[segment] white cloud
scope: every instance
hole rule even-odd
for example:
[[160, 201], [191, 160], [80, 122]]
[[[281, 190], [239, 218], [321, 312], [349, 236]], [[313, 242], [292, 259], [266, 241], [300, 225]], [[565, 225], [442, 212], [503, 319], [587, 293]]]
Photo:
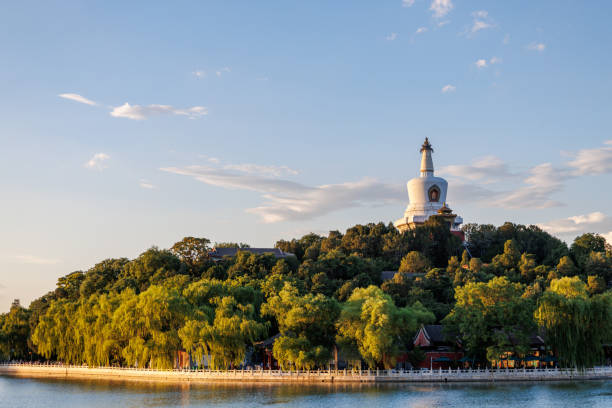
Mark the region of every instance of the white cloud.
[[546, 45], [544, 43], [540, 43], [534, 42], [527, 45], [527, 49], [530, 50], [535, 51], [542, 52], [546, 49]]
[[216, 71], [215, 72], [215, 73], [217, 77], [220, 77], [224, 74], [222, 73], [227, 73], [231, 72], [230, 68], [229, 67], [225, 67], [220, 69]]
[[494, 156], [488, 156], [475, 160], [471, 165], [451, 165], [440, 168], [439, 174], [472, 181], [477, 181], [483, 184], [487, 184], [496, 183], [502, 180], [515, 179], [520, 175], [510, 172], [508, 165], [499, 158]]
[[291, 220], [299, 220], [310, 219], [335, 211], [353, 207], [372, 206], [401, 201], [405, 194], [401, 185], [386, 184], [370, 178], [365, 178], [359, 181], [311, 187], [294, 181], [278, 178], [279, 173], [275, 170], [270, 172], [269, 168], [286, 170], [286, 166], [264, 166], [226, 165], [222, 167], [196, 166], [162, 168], [161, 170], [172, 173], [191, 177], [203, 183], [228, 189], [234, 189], [252, 191], [260, 193], [265, 201], [263, 205], [245, 210], [249, 213], [256, 214], [265, 222], [270, 223]]
[[414, 5], [415, 1], [416, 0], [402, 0], [402, 7], [412, 7]]
[[245, 173], [249, 174], [253, 174], [265, 176], [272, 176], [279, 177], [285, 175], [296, 175], [299, 173], [297, 171], [286, 166], [276, 166], [266, 165], [250, 164], [229, 164], [223, 165], [223, 169], [228, 170], [234, 170]]
[[90, 169], [101, 170], [102, 170], [107, 167], [105, 163], [106, 161], [110, 159], [110, 156], [104, 153], [96, 153], [90, 160], [85, 163], [85, 167]]
[[493, 57], [488, 60], [486, 59], [478, 59], [475, 63], [476, 67], [480, 68], [484, 68], [488, 67], [489, 64], [492, 65], [501, 63], [501, 59], [497, 57]]
[[549, 163], [543, 163], [531, 168], [527, 177], [523, 180], [526, 185], [511, 191], [498, 194], [498, 196], [492, 203], [493, 206], [497, 206], [505, 208], [547, 208], [564, 205], [563, 204], [550, 198], [553, 194], [563, 189], [564, 183], [568, 178], [567, 172], [563, 169], [555, 168]]
[[554, 220], [539, 224], [538, 227], [554, 235], [566, 237], [573, 237], [587, 233], [600, 233], [608, 242], [612, 244], [612, 218], [601, 212], [597, 211], [588, 214], [573, 216], [561, 219]]
[[[458, 196], [466, 201], [476, 201], [486, 197], [486, 205], [507, 208], [546, 208], [565, 205], [553, 198], [554, 194], [564, 189], [567, 182], [572, 179], [587, 175], [612, 174], [612, 140], [604, 142], [604, 146], [594, 149], [582, 149], [575, 153], [570, 153], [575, 159], [560, 166], [554, 166], [548, 162], [534, 166], [526, 172], [511, 172], [503, 161], [493, 156], [489, 156], [475, 161], [469, 165], [450, 165], [441, 168], [439, 173], [455, 179], [450, 185], [454, 192], [459, 187], [470, 193], [464, 194], [458, 190]], [[482, 186], [500, 185], [501, 180], [509, 188], [504, 191], [494, 191]], [[577, 217], [569, 219], [579, 224], [592, 219], [597, 215], [592, 215], [590, 219]]]
[[415, 32], [415, 34], [420, 34], [424, 33], [428, 30], [427, 27], [419, 27]]
[[445, 16], [452, 10], [454, 6], [451, 0], [432, 0], [429, 10], [433, 11], [433, 16], [436, 18], [441, 18]]
[[507, 33], [502, 41], [502, 42], [504, 45], [508, 45], [510, 42], [510, 35], [508, 34]]
[[114, 107], [110, 114], [111, 116], [131, 119], [136, 120], [143, 120], [151, 116], [165, 114], [169, 114], [185, 116], [194, 119], [208, 114], [207, 108], [202, 106], [196, 106], [184, 109], [179, 109], [169, 105], [159, 105], [155, 104], [146, 106], [136, 105], [131, 105], [127, 102], [120, 106]]
[[469, 30], [469, 34], [474, 34], [479, 31], [485, 29], [496, 27], [496, 23], [491, 19], [487, 11], [482, 10], [476, 11], [472, 13], [473, 20], [472, 25]]
[[192, 72], [193, 75], [198, 78], [205, 78], [207, 74], [206, 73], [204, 70], [197, 70]]
[[145, 189], [156, 189], [157, 187], [146, 180], [145, 179], [141, 179], [139, 183], [139, 186]]
[[448, 84], [441, 89], [442, 94], [443, 93], [447, 93], [454, 92], [456, 89], [456, 87], [452, 85]]
[[78, 94], [72, 93], [65, 93], [57, 95], [62, 98], [67, 99], [74, 101], [92, 106], [98, 105], [97, 104], [97, 103], [82, 96]]
[[388, 41], [394, 41], [396, 38], [397, 40], [398, 34], [396, 33], [392, 33], [384, 38]]
[[33, 255], [22, 255], [16, 255], [12, 257], [16, 262], [24, 264], [49, 265], [57, 264], [62, 261], [58, 259], [49, 258], [45, 258]]
[[487, 67], [487, 60], [483, 59], [480, 59], [476, 61], [475, 64], [478, 68], [483, 68]]
[[580, 175], [612, 173], [612, 140], [604, 142], [605, 146], [593, 149], [582, 149], [575, 154], [575, 159], [567, 164], [574, 169], [575, 174]]

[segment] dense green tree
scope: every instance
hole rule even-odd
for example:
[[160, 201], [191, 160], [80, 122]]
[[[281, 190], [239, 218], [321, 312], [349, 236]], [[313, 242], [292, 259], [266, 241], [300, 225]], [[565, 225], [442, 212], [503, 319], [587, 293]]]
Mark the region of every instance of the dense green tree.
[[444, 319], [445, 329], [450, 337], [458, 336], [470, 354], [478, 358], [491, 360], [498, 359], [502, 352], [512, 351], [520, 355], [528, 350], [529, 338], [535, 328], [532, 316], [534, 308], [533, 301], [529, 298], [523, 297], [524, 285], [510, 282], [506, 277], [496, 277], [487, 282], [469, 283], [464, 286], [455, 288], [455, 295], [456, 303], [449, 315]]
[[194, 353], [197, 361], [201, 361], [204, 354], [211, 355], [210, 363], [212, 368], [217, 369], [221, 368], [226, 369], [238, 366], [244, 361], [247, 347], [267, 333], [267, 324], [257, 321], [254, 305], [240, 303], [232, 296], [225, 296], [212, 299], [215, 306], [214, 319], [210, 322], [202, 319], [203, 316], [199, 316], [195, 319], [190, 320], [177, 332], [184, 348]]
[[283, 368], [295, 367], [302, 369], [309, 369], [323, 365], [330, 360], [335, 336], [335, 323], [340, 311], [340, 307], [337, 301], [321, 294], [314, 295], [310, 293], [300, 297], [299, 290], [287, 282], [282, 290], [262, 306], [262, 315], [272, 317], [277, 321], [281, 336], [274, 342], [273, 353]]
[[14, 300], [8, 313], [0, 314], [0, 358], [4, 358], [18, 360], [25, 360], [29, 358], [30, 352], [27, 341], [30, 333], [29, 319], [30, 315], [29, 310], [22, 307], [18, 299]]
[[118, 259], [107, 259], [97, 264], [86, 272], [79, 289], [81, 297], [87, 298], [94, 293], [101, 293], [108, 292], [120, 275], [123, 268], [129, 261], [127, 258], [122, 258]]
[[586, 285], [577, 277], [570, 278], [566, 277], [551, 282], [551, 286], [541, 297], [534, 315], [536, 320], [546, 331], [547, 341], [557, 354], [560, 366], [581, 368], [590, 367], [600, 363], [603, 355], [602, 343], [612, 337], [612, 292], [597, 295], [589, 297]]
[[394, 367], [398, 356], [404, 349], [406, 342], [416, 330], [420, 324], [434, 321], [434, 315], [418, 303], [412, 307], [399, 308], [394, 304], [392, 298], [375, 285], [370, 287], [356, 289], [344, 305], [337, 324], [338, 333], [337, 342], [348, 350], [357, 350], [371, 368], [381, 366], [387, 368]]
[[428, 259], [423, 256], [420, 252], [416, 251], [410, 251], [406, 256], [402, 258], [398, 272], [400, 273], [421, 274], [426, 273], [430, 266]]
[[170, 251], [182, 261], [186, 266], [189, 273], [193, 276], [199, 276], [210, 265], [209, 260], [210, 240], [206, 238], [185, 237], [180, 241], [176, 243], [171, 247]]
[[556, 267], [556, 270], [559, 276], [565, 277], [569, 277], [574, 276], [579, 272], [572, 260], [569, 256], [563, 256], [559, 261]]
[[591, 252], [598, 252], [605, 253], [606, 249], [606, 239], [599, 234], [587, 233], [575, 238], [575, 239], [570, 248], [570, 254], [577, 267], [583, 270]]

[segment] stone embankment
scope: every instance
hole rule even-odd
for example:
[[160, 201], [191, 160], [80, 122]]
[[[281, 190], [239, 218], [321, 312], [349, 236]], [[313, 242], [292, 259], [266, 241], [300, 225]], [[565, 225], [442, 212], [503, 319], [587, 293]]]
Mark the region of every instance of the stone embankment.
[[562, 369], [457, 370], [428, 370], [414, 371], [392, 370], [364, 370], [360, 371], [340, 370], [287, 371], [277, 370], [160, 370], [108, 367], [91, 368], [82, 366], [25, 364], [0, 364], [0, 375], [43, 378], [120, 380], [210, 383], [216, 382], [241, 383], [410, 383], [471, 382], [543, 381], [572, 381], [612, 379], [612, 367], [598, 367], [582, 371]]

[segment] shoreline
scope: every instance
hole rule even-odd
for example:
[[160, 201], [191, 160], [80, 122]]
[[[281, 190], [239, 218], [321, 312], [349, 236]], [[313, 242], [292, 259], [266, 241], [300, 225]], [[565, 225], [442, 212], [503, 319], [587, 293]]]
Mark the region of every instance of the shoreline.
[[352, 372], [343, 370], [299, 372], [281, 371], [277, 370], [269, 371], [232, 370], [226, 371], [208, 371], [150, 370], [123, 368], [94, 368], [70, 366], [23, 365], [12, 364], [10, 365], [0, 365], [0, 375], [13, 377], [30, 378], [109, 380], [179, 383], [220, 384], [218, 383], [235, 384], [347, 384], [454, 383], [536, 382], [561, 381], [612, 380], [612, 367], [589, 369], [584, 371], [552, 369], [546, 370], [439, 370], [415, 372], [401, 372], [390, 370]]

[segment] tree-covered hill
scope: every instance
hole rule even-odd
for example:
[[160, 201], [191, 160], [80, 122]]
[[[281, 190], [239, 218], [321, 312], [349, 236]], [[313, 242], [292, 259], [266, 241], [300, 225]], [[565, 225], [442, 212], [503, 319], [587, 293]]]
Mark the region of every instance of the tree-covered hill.
[[[326, 237], [310, 233], [298, 239], [278, 241], [275, 247], [295, 255], [283, 258], [240, 250], [235, 257], [219, 260], [210, 257], [211, 240], [188, 236], [168, 249], [150, 248], [134, 259], [106, 259], [85, 271], [76, 271], [58, 279], [56, 288], [24, 307], [16, 300], [8, 313], [0, 315], [0, 357], [6, 359], [58, 360], [75, 364], [172, 367], [177, 350], [186, 350], [198, 361], [207, 354], [215, 368], [237, 367], [255, 342], [279, 333], [273, 348], [274, 356], [283, 367], [312, 368], [327, 364], [335, 348], [374, 367], [392, 367], [398, 357], [410, 348], [412, 339], [420, 324], [442, 322], [449, 336], [460, 338], [468, 355], [492, 361], [503, 352], [525, 353], [529, 335], [537, 330], [545, 331], [552, 351], [558, 354], [560, 364], [585, 367], [601, 361], [603, 342], [612, 339], [612, 292], [608, 289], [612, 276], [612, 252], [601, 236], [589, 233], [576, 238], [570, 247], [537, 227], [507, 223], [501, 226], [468, 224], [464, 228], [467, 240], [465, 246], [442, 222], [434, 221], [402, 234], [390, 224], [356, 225], [345, 232], [331, 231]], [[397, 271], [391, 280], [382, 281], [381, 271]], [[248, 248], [245, 244], [226, 243], [218, 246]]]

